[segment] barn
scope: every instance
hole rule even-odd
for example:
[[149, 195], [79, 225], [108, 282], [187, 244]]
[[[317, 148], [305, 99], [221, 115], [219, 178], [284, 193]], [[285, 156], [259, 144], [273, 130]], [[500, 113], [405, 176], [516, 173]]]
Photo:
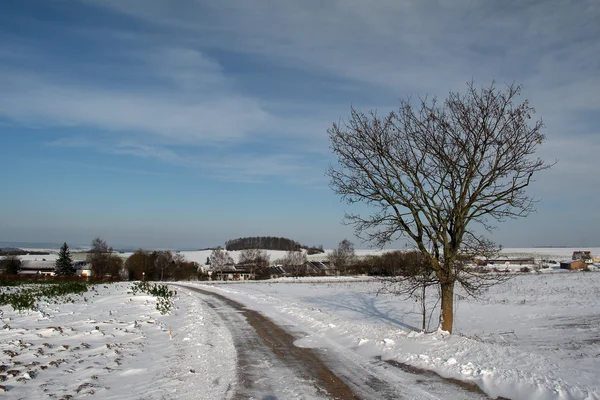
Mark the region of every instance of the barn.
[[587, 268], [589, 266], [588, 265], [585, 261], [581, 260], [567, 260], [565, 261], [561, 261], [560, 264], [560, 268], [563, 269], [575, 270]]

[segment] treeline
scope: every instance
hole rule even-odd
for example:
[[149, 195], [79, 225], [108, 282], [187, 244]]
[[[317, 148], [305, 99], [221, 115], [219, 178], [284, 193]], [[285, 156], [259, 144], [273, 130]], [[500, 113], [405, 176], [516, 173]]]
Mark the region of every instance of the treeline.
[[374, 276], [385, 276], [389, 277], [398, 276], [412, 276], [421, 275], [427, 269], [428, 265], [420, 252], [414, 251], [393, 251], [378, 255], [370, 255], [357, 259], [347, 267], [349, 273], [354, 274], [362, 274]]
[[281, 250], [286, 251], [295, 250], [299, 250], [303, 247], [299, 243], [290, 239], [282, 237], [262, 236], [258, 236], [256, 237], [252, 237], [240, 238], [229, 240], [225, 243], [226, 250], [229, 251], [252, 249]]
[[286, 251], [293, 251], [306, 250], [310, 254], [324, 253], [323, 245], [311, 246], [302, 245], [298, 242], [284, 237], [260, 236], [255, 237], [248, 237], [229, 240], [225, 243], [225, 249], [228, 251], [238, 251], [252, 249], [277, 250]]
[[173, 280], [193, 280], [202, 278], [198, 263], [187, 261], [181, 254], [168, 251], [145, 251], [140, 249], [126, 259], [124, 266], [128, 280], [162, 281]]

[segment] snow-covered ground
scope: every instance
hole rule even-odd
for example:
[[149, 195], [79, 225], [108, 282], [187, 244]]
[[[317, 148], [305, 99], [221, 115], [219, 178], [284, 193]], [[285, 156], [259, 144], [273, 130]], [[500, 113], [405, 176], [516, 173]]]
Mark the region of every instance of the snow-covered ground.
[[[0, 307], [1, 328], [0, 335], [0, 369], [1, 383], [8, 390], [2, 393], [3, 398], [18, 399], [54, 398], [58, 399], [81, 398], [114, 399], [222, 399], [235, 378], [236, 358], [231, 336], [225, 326], [216, 319], [213, 312], [199, 298], [188, 293], [179, 293], [176, 308], [170, 315], [161, 315], [156, 309], [154, 297], [142, 294], [131, 295], [128, 282], [107, 285], [99, 285], [81, 296], [74, 296], [75, 303], [58, 304], [39, 302], [39, 311], [15, 312], [8, 306]], [[170, 328], [173, 334], [170, 340]]]
[[440, 332], [428, 334], [412, 331], [406, 326], [420, 326], [414, 303], [386, 295], [375, 295], [379, 283], [341, 280], [328, 283], [301, 283], [292, 279], [271, 283], [246, 283], [211, 286], [212, 290], [241, 302], [305, 336], [296, 345], [343, 351], [353, 351], [370, 358], [376, 356], [436, 371], [443, 376], [475, 382], [492, 397], [501, 396], [514, 399], [600, 399], [600, 381], [598, 377], [600, 364], [600, 273], [567, 272], [552, 274], [522, 274], [505, 284], [491, 289], [482, 300], [463, 299], [458, 301], [454, 335], [448, 336]]
[[[263, 313], [301, 338], [296, 342], [297, 346], [324, 348], [331, 354], [337, 352], [365, 357], [380, 357], [436, 371], [443, 376], [475, 382], [492, 397], [501, 396], [513, 399], [600, 399], [600, 272], [557, 272], [544, 274], [520, 273], [507, 283], [493, 288], [478, 300], [457, 296], [454, 334], [449, 336], [441, 332], [424, 334], [410, 328], [421, 324], [416, 302], [378, 293], [380, 283], [358, 278], [282, 279], [275, 281], [231, 283], [186, 283], [227, 296]], [[178, 288], [177, 309], [165, 317], [156, 311], [154, 299], [145, 295], [128, 293], [129, 284], [98, 285], [73, 303], [62, 304], [40, 303], [39, 311], [16, 313], [8, 306], [0, 307], [0, 361], [6, 398], [42, 398], [51, 395], [58, 399], [66, 396], [116, 399], [205, 398], [224, 398], [230, 386], [235, 384], [236, 356], [231, 335], [212, 309], [187, 290]], [[570, 258], [573, 249], [556, 248], [541, 252], [559, 259]], [[508, 254], [541, 256], [539, 249], [506, 249]], [[597, 255], [599, 249], [582, 249]], [[169, 340], [169, 328], [173, 328], [173, 338]]]

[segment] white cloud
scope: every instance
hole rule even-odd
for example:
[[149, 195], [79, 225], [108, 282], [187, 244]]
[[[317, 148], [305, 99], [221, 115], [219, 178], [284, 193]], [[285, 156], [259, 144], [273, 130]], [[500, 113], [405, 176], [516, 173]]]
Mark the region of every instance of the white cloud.
[[161, 91], [137, 92], [129, 88], [117, 89], [105, 89], [101, 87], [76, 85], [68, 83], [58, 84], [47, 81], [35, 75], [2, 73], [0, 77], [0, 86], [6, 88], [0, 96], [0, 115], [22, 124], [31, 126], [42, 125], [50, 126], [87, 127], [111, 131], [140, 132], [179, 141], [225, 141], [242, 137], [267, 125], [271, 117], [255, 100], [241, 95], [215, 92], [192, 99], [179, 97], [177, 93]]

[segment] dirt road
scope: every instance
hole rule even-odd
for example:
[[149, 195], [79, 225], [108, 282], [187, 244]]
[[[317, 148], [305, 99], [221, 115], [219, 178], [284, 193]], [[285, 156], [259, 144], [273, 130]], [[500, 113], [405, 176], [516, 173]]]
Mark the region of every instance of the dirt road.
[[232, 333], [237, 354], [237, 384], [231, 388], [226, 398], [271, 400], [282, 399], [487, 399], [488, 397], [470, 387], [453, 384], [435, 375], [405, 368], [378, 360], [366, 359], [348, 351], [322, 351], [297, 347], [293, 344], [297, 338], [259, 313], [246, 308], [241, 304], [216, 294], [196, 288], [184, 287], [199, 296], [211, 307]]

